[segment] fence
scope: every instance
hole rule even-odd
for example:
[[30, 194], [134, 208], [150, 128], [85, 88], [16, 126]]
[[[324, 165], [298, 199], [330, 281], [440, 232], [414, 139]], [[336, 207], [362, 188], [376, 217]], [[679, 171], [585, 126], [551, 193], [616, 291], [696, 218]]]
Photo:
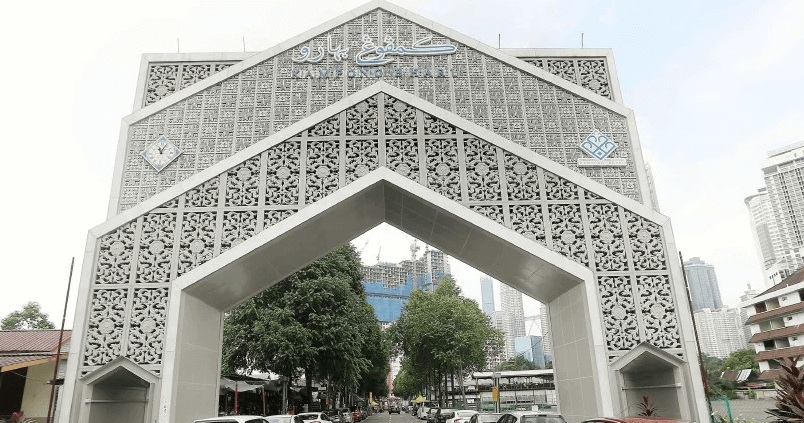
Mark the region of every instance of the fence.
[[775, 401], [772, 399], [736, 399], [730, 400], [724, 397], [721, 398], [711, 400], [712, 414], [715, 418], [715, 423], [719, 423], [721, 417], [725, 423], [765, 423], [770, 416], [765, 411], [775, 407]]

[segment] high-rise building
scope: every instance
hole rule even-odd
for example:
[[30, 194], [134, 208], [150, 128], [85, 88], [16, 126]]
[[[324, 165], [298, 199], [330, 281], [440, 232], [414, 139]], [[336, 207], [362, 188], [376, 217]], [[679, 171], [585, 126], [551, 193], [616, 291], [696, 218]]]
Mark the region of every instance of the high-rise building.
[[481, 306], [482, 310], [486, 315], [491, 316], [494, 314], [495, 310], [494, 298], [493, 285], [493, 279], [487, 275], [483, 275], [480, 279], [481, 287], [481, 296], [482, 304]]
[[719, 310], [722, 306], [721, 297], [715, 271], [713, 266], [706, 263], [698, 257], [693, 257], [684, 263], [685, 271], [690, 289], [693, 307], [693, 311], [700, 310], [706, 308], [713, 310]]
[[[740, 319], [744, 336], [747, 344], [749, 342], [752, 336], [751, 329], [749, 325], [745, 325], [749, 316], [748, 310], [745, 308], [740, 308]], [[757, 292], [751, 288], [751, 284], [748, 282], [746, 291], [740, 297], [740, 303], [744, 303], [752, 299], [757, 296]]]
[[514, 341], [515, 347], [515, 352], [517, 356], [521, 356], [530, 362], [544, 369], [546, 363], [543, 348], [542, 336], [525, 335], [527, 336], [516, 337]]
[[381, 262], [371, 266], [363, 266], [364, 279], [363, 284], [367, 297], [367, 301], [373, 306], [377, 319], [383, 327], [387, 327], [400, 316], [402, 308], [408, 301], [411, 291], [418, 288], [431, 293], [437, 286], [443, 276], [449, 276], [450, 268], [447, 255], [439, 250], [425, 249], [424, 254], [416, 260], [415, 253], [417, 249], [414, 244], [412, 250], [412, 259], [396, 263]]
[[505, 343], [506, 358], [510, 359], [516, 356], [514, 341], [516, 337], [525, 336], [524, 310], [523, 308], [522, 293], [515, 289], [501, 282], [500, 287], [501, 309], [504, 313], [504, 319], [503, 328]]
[[[540, 308], [541, 324], [541, 328], [543, 347], [544, 353], [547, 357], [552, 357], [552, 346], [550, 329], [549, 324], [549, 314], [547, 305], [542, 304]], [[549, 358], [546, 360], [550, 362], [553, 361]]]
[[733, 352], [748, 347], [743, 330], [739, 309], [728, 309], [712, 310], [708, 308], [704, 308], [695, 311], [694, 316], [699, 339], [702, 352], [709, 356], [723, 359], [727, 357]]
[[778, 233], [778, 242], [775, 246], [776, 263], [782, 279], [804, 266], [804, 140], [769, 152], [768, 157], [762, 164], [762, 168], [768, 200], [772, 209]]
[[749, 218], [753, 237], [763, 272], [765, 287], [770, 287], [781, 281], [783, 277], [778, 270], [777, 260], [783, 252], [781, 240], [771, 204], [766, 188], [759, 188], [758, 193], [744, 199], [749, 212]]

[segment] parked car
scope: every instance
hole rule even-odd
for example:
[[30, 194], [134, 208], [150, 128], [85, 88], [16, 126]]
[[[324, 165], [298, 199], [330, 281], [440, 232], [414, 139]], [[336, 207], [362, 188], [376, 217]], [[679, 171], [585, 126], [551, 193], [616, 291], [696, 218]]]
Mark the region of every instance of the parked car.
[[272, 415], [263, 418], [269, 423], [305, 423], [298, 415]]
[[343, 417], [339, 410], [334, 409], [330, 409], [324, 411], [333, 423], [344, 423], [343, 421]]
[[331, 418], [327, 414], [323, 412], [310, 412], [306, 413], [301, 413], [297, 415], [306, 423], [322, 423], [331, 422]]
[[349, 410], [348, 408], [343, 408], [338, 410], [341, 413], [342, 417], [343, 423], [354, 423], [352, 418], [352, 414]]
[[502, 415], [499, 419], [497, 423], [567, 423], [565, 419], [559, 414], [539, 412], [537, 411], [514, 411]]
[[401, 409], [400, 405], [396, 403], [392, 403], [388, 408], [388, 413], [390, 414], [394, 413], [401, 414]]
[[437, 407], [433, 407], [428, 410], [427, 423], [436, 423], [436, 418], [441, 408]]
[[446, 423], [469, 423], [471, 417], [479, 413], [474, 410], [457, 410], [451, 418], [446, 419]]
[[502, 417], [502, 413], [480, 413], [473, 415], [470, 419], [469, 423], [496, 423]]
[[433, 403], [422, 403], [419, 408], [417, 417], [422, 420], [426, 420], [428, 416], [429, 412], [430, 409], [436, 405]]
[[434, 419], [434, 423], [446, 423], [446, 420], [453, 418], [457, 410], [449, 408], [443, 408], [438, 410]]
[[196, 423], [268, 423], [267, 419], [261, 416], [247, 415], [239, 415], [237, 416], [226, 416], [203, 419], [194, 421]]

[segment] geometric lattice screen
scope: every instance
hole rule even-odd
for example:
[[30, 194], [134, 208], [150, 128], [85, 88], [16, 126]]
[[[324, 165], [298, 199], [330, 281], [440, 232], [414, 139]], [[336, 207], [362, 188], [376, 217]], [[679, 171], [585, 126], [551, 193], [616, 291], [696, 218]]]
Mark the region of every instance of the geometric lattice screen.
[[271, 226], [380, 167], [385, 167], [443, 196], [444, 201], [454, 201], [592, 270], [597, 283], [610, 361], [644, 341], [681, 356], [681, 344], [662, 230], [658, 225], [502, 148], [384, 93], [379, 93], [273, 146], [102, 236], [94, 269], [91, 310], [82, 360], [84, 373], [123, 355], [157, 373], [161, 368], [168, 300], [172, 281]]
[[[128, 135], [124, 171], [116, 212], [123, 211], [310, 115], [379, 81], [385, 82], [440, 107], [598, 182], [627, 197], [640, 201], [633, 142], [625, 116], [580, 95], [456, 40], [382, 9], [376, 9], [330, 29], [172, 104], [159, 108], [131, 125]], [[349, 72], [362, 73], [354, 64], [336, 61], [328, 54], [316, 65], [293, 62], [303, 47], [314, 51], [340, 45], [352, 54], [362, 51], [365, 35], [377, 42], [390, 35], [398, 45], [409, 46], [429, 36], [434, 44], [455, 45], [455, 53], [438, 56], [397, 56], [390, 65], [367, 68], [373, 73], [369, 76], [349, 77]], [[547, 60], [543, 62], [530, 61], [603, 97], [612, 98], [607, 73], [600, 60]], [[610, 157], [625, 160], [625, 167], [578, 167], [578, 159], [588, 156], [577, 147], [589, 134], [598, 131], [604, 133], [620, 147]], [[165, 134], [185, 152], [175, 162], [156, 176], [138, 154], [156, 139], [155, 134]], [[199, 80], [199, 66], [207, 74], [213, 72], [212, 64], [181, 67], [174, 65], [153, 76], [160, 83], [146, 94], [163, 93], [185, 86], [185, 74], [192, 81]], [[393, 69], [419, 70], [421, 77], [397, 77]], [[320, 77], [320, 71], [333, 72], [338, 68], [344, 75]], [[447, 70], [447, 75], [434, 77], [425, 74], [438, 69]], [[294, 77], [309, 72], [312, 78]]]

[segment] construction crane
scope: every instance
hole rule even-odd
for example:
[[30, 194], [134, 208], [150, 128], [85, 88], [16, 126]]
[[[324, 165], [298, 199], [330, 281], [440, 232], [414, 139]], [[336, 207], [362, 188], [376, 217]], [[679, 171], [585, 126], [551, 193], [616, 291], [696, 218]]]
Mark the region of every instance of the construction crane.
[[380, 244], [379, 250], [378, 248], [377, 258], [377, 262], [379, 265], [380, 261], [380, 254], [382, 246]]
[[359, 255], [363, 256], [362, 255], [362, 254], [370, 240], [368, 239], [367, 239], [363, 246], [358, 251]]

